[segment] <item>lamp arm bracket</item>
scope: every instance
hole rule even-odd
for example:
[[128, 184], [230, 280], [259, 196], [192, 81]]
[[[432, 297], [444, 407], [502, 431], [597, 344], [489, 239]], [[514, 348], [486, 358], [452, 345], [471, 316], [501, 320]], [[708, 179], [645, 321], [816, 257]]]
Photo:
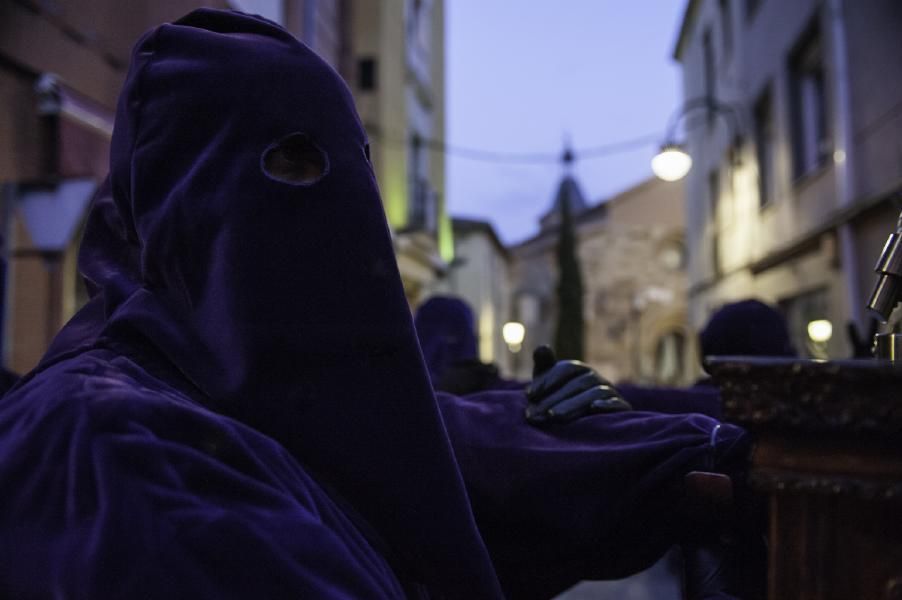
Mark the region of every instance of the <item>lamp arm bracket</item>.
[[723, 117], [730, 131], [732, 139], [738, 142], [743, 139], [743, 126], [740, 112], [737, 106], [717, 100], [712, 96], [702, 96], [687, 100], [671, 118], [666, 131], [666, 143], [674, 143], [676, 129], [680, 121], [690, 113], [703, 109], [707, 112]]

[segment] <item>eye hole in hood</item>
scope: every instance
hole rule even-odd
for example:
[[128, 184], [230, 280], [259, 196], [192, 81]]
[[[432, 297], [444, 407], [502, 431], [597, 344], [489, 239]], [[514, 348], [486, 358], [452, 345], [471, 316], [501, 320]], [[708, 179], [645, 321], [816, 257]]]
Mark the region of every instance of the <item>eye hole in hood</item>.
[[322, 149], [312, 141], [308, 134], [297, 132], [289, 135], [270, 145], [263, 153], [261, 160], [261, 168], [268, 177], [282, 183], [307, 186], [315, 184], [329, 172], [329, 164], [328, 157]]

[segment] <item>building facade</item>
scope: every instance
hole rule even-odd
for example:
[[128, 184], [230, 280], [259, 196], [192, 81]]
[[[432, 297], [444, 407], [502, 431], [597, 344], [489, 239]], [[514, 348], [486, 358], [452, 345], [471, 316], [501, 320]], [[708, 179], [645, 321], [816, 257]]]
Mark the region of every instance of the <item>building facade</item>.
[[476, 332], [479, 343], [479, 359], [483, 362], [495, 364], [506, 375], [513, 373], [515, 360], [520, 360], [506, 346], [502, 333], [503, 324], [511, 320], [510, 285], [510, 253], [500, 240], [491, 224], [483, 221], [455, 217], [452, 221], [454, 240], [454, 258], [440, 288], [440, 292], [456, 296], [466, 301], [472, 309], [476, 322]]
[[332, 64], [349, 84], [370, 143], [370, 154], [393, 235], [398, 263], [408, 300], [413, 307], [440, 286], [454, 252], [451, 222], [445, 209], [445, 167], [440, 145], [445, 133], [444, 0], [234, 0], [238, 6], [280, 22]]
[[416, 305], [435, 288], [453, 256], [452, 225], [444, 207], [445, 195], [444, 155], [437, 151], [445, 133], [444, 14], [444, 0], [358, 0], [351, 3], [349, 23], [351, 43], [351, 71], [349, 80], [361, 118], [369, 136], [371, 155], [389, 222], [395, 236], [396, 254], [410, 305]]
[[429, 149], [444, 134], [444, 37], [442, 0], [204, 0], [169, 0], [122, 2], [111, 0], [73, 0], [65, 2], [0, 1], [0, 226], [3, 255], [8, 265], [3, 283], [3, 364], [19, 373], [32, 369], [60, 327], [87, 298], [75, 266], [77, 249], [90, 198], [107, 172], [116, 100], [127, 69], [131, 47], [144, 31], [202, 6], [241, 9], [279, 22], [327, 60], [349, 83], [372, 141], [372, 157], [393, 231], [405, 288], [412, 303], [435, 285], [453, 253], [450, 223], [444, 213], [444, 160]]
[[141, 34], [152, 26], [179, 17], [197, 6], [227, 7], [226, 3], [218, 0], [201, 1], [166, 0], [122, 3], [114, 0], [82, 0], [78, 2], [38, 2], [27, 0], [11, 0], [0, 3], [0, 180], [2, 199], [0, 227], [4, 241], [2, 252], [8, 266], [3, 284], [3, 362], [19, 373], [32, 369], [61, 325], [85, 299], [86, 294], [75, 268], [76, 253], [86, 209], [97, 185], [106, 175], [116, 99], [127, 69], [131, 47]]
[[[613, 381], [628, 381], [652, 384], [680, 385], [690, 382], [698, 372], [696, 353], [696, 332], [687, 325], [684, 211], [682, 185], [650, 179], [591, 207], [587, 205], [575, 180], [568, 175], [563, 178], [549, 212], [542, 219], [543, 229], [535, 236], [511, 248], [514, 316], [526, 326], [525, 348], [530, 350], [541, 344], [552, 344], [557, 316], [557, 212], [564, 196], [575, 209], [574, 224], [583, 282], [583, 317], [585, 329], [585, 361]], [[517, 373], [522, 377], [528, 377], [532, 361], [526, 359]]]
[[[693, 165], [686, 182], [690, 323], [697, 328], [723, 303], [753, 296], [781, 307], [788, 317], [798, 349], [812, 357], [844, 357], [851, 352], [843, 331], [850, 320], [865, 325], [864, 305], [874, 281], [873, 268], [888, 233], [895, 229], [902, 183], [902, 4], [888, 0], [799, 0], [787, 3], [770, 0], [691, 0], [687, 5], [674, 54], [682, 67], [685, 106], [701, 107], [686, 112], [682, 122]], [[808, 339], [807, 324], [821, 318], [833, 323], [834, 336], [825, 343]]]

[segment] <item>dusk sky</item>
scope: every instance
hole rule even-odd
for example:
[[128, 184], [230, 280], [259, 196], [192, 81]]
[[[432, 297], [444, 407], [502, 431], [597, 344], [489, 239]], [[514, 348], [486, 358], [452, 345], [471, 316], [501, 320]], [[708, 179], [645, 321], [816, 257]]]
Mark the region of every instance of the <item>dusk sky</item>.
[[[634, 150], [603, 157], [579, 159], [573, 170], [589, 203], [594, 204], [651, 176], [650, 160], [681, 97], [679, 71], [671, 56], [685, 0], [562, 0], [554, 2], [526, 0], [446, 0], [447, 143], [452, 146], [504, 153], [560, 154], [567, 135], [576, 151], [644, 137], [655, 141]], [[471, 160], [449, 151], [446, 166], [448, 204], [451, 215], [491, 220], [504, 243], [518, 242], [538, 232], [538, 219], [549, 207], [563, 171], [561, 163], [519, 164]]]

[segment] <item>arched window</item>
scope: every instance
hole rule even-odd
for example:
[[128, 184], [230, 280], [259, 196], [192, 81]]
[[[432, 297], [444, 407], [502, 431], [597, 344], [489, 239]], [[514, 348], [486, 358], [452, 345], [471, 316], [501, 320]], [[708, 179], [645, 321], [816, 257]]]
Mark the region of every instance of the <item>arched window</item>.
[[661, 245], [657, 253], [659, 261], [669, 270], [677, 270], [685, 268], [686, 264], [686, 250], [682, 239], [672, 239]]
[[658, 338], [655, 353], [655, 381], [660, 384], [671, 385], [679, 384], [685, 371], [685, 359], [686, 337], [682, 331], [672, 331]]

